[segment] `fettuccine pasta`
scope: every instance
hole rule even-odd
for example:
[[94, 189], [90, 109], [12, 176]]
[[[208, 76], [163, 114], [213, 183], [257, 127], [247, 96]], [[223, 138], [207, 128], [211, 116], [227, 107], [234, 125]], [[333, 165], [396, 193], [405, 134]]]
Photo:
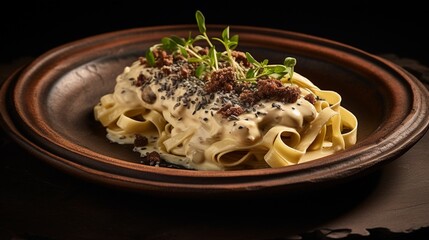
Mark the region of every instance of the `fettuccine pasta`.
[[[355, 116], [341, 105], [341, 97], [337, 92], [321, 90], [308, 79], [293, 70], [295, 62], [287, 57], [283, 65], [269, 65], [267, 61], [257, 62], [250, 54], [234, 50], [237, 44], [229, 46], [224, 52], [217, 52], [215, 46], [194, 46], [194, 42], [186, 43], [184, 39], [174, 37], [163, 39], [162, 43], [152, 46], [147, 54], [125, 68], [122, 74], [117, 77], [114, 91], [101, 97], [100, 102], [94, 108], [95, 119], [107, 129], [107, 137], [110, 141], [121, 144], [134, 144], [134, 150], [140, 153], [143, 158], [153, 158], [190, 169], [203, 170], [227, 170], [278, 167], [298, 164], [338, 152], [356, 143], [358, 122]], [[233, 42], [234, 37], [229, 37], [229, 29], [225, 29], [220, 40], [223, 44]]]

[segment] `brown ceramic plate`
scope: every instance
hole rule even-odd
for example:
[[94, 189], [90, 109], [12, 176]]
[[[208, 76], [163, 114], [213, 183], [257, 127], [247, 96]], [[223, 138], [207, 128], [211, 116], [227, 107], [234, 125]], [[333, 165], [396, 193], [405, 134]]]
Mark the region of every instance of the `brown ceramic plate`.
[[[307, 163], [288, 167], [271, 169], [226, 171], [195, 171], [153, 167], [140, 164], [139, 155], [126, 146], [109, 143], [105, 137], [105, 131], [93, 117], [93, 107], [103, 95], [113, 90], [116, 76], [128, 65], [144, 54], [145, 50], [165, 36], [176, 35], [186, 37], [190, 31], [197, 32], [196, 26], [178, 25], [125, 30], [91, 37], [56, 48], [39, 57], [22, 71], [12, 75], [2, 88], [1, 112], [3, 117], [3, 124], [11, 135], [22, 145], [48, 163], [79, 177], [122, 188], [172, 196], [187, 195], [239, 195], [251, 193], [287, 192], [293, 189], [308, 189], [358, 176], [401, 155], [420, 139], [428, 128], [429, 116], [427, 99], [429, 94], [419, 81], [403, 69], [390, 62], [355, 48], [337, 42], [297, 33], [271, 29], [242, 26], [231, 26], [231, 32], [240, 36], [239, 50], [251, 52], [258, 59], [268, 58], [272, 62], [280, 62], [287, 56], [294, 56], [298, 62], [296, 71], [307, 77], [322, 89], [329, 89], [339, 92], [343, 97], [342, 104], [356, 115], [359, 121], [358, 143], [345, 151]], [[208, 27], [210, 36], [219, 36], [224, 26], [213, 25]]]

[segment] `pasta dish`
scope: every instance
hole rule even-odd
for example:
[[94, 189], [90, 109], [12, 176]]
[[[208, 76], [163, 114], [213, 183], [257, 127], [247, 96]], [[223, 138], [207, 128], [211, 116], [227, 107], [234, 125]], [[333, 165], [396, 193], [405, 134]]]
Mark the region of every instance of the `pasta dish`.
[[282, 64], [270, 64], [266, 59], [260, 62], [249, 53], [237, 50], [238, 35], [230, 36], [228, 26], [222, 33], [221, 38], [211, 38], [207, 36], [203, 14], [197, 10], [196, 17], [200, 34], [194, 37], [183, 38], [176, 36], [166, 37], [154, 46], [117, 76], [114, 91], [103, 96], [94, 108], [95, 119], [105, 127], [110, 141], [120, 144], [134, 144], [134, 151], [140, 153], [143, 163], [156, 166], [163, 162], [189, 169], [202, 170], [225, 170], [279, 167], [302, 163], [335, 153], [355, 144], [357, 137], [357, 118], [341, 105], [341, 97], [337, 92], [320, 89], [305, 77], [294, 71], [296, 59], [287, 57]]

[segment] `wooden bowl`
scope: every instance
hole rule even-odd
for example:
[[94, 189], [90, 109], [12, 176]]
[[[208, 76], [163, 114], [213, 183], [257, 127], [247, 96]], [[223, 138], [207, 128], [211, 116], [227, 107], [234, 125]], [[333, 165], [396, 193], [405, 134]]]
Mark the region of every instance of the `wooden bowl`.
[[[329, 40], [303, 34], [279, 30], [245, 26], [230, 26], [231, 34], [239, 34], [240, 38], [238, 49], [251, 52], [258, 59], [268, 58], [272, 62], [281, 62], [287, 56], [295, 57], [297, 61], [296, 71], [307, 77], [322, 89], [329, 89], [339, 92], [343, 98], [342, 104], [356, 115], [359, 121], [357, 145], [338, 153], [309, 162], [288, 167], [267, 169], [226, 171], [196, 171], [153, 167], [140, 164], [139, 154], [132, 151], [131, 147], [109, 143], [105, 136], [105, 129], [93, 118], [93, 107], [103, 95], [113, 90], [116, 76], [128, 65], [144, 54], [146, 49], [165, 36], [176, 35], [186, 37], [190, 31], [197, 33], [196, 26], [174, 25], [133, 29], [109, 33], [87, 38], [58, 47], [37, 58], [23, 70], [12, 75], [2, 87], [1, 102], [2, 124], [10, 135], [19, 143], [41, 159], [66, 172], [82, 178], [111, 186], [159, 195], [174, 196], [244, 196], [250, 194], [285, 193], [295, 190], [310, 191], [314, 187], [327, 186], [362, 175], [400, 156], [421, 138], [428, 128], [429, 116], [427, 99], [429, 95], [425, 88], [418, 80], [403, 69], [389, 61], [344, 44]], [[209, 36], [219, 36], [225, 26], [209, 25]]]

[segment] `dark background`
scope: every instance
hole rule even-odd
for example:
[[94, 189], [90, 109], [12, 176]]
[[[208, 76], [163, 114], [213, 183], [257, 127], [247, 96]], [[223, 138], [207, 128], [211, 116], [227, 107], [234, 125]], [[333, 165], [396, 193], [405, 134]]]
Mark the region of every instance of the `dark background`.
[[[287, 208], [271, 210], [271, 206], [284, 206], [284, 199], [258, 201], [234, 202], [226, 207], [218, 202], [203, 211], [189, 211], [186, 207], [181, 209], [176, 206], [191, 206], [195, 203], [182, 201], [166, 204], [158, 199], [117, 191], [86, 183], [48, 166], [17, 146], [0, 131], [0, 146], [2, 150], [2, 163], [0, 167], [0, 239], [28, 240], [81, 239], [182, 239], [193, 234], [210, 239], [227, 235], [231, 239], [300, 239], [301, 235], [286, 237], [290, 233], [298, 234], [305, 232], [301, 239], [340, 239], [343, 233], [349, 239], [390, 239], [427, 239], [429, 228], [418, 224], [427, 220], [425, 215], [427, 180], [427, 137], [403, 158], [362, 181], [354, 182], [351, 188], [336, 188], [329, 192], [316, 193], [292, 210]], [[207, 1], [185, 1], [170, 3], [162, 1], [86, 1], [9, 1], [0, 3], [0, 65], [7, 65], [22, 57], [36, 57], [48, 50], [66, 43], [97, 34], [138, 27], [173, 24], [195, 24], [194, 12], [198, 9], [204, 13], [208, 24], [245, 25], [275, 28], [304, 33], [338, 41], [375, 54], [395, 53], [398, 57], [415, 59], [429, 66], [427, 9], [409, 1], [373, 6], [381, 3], [374, 1], [354, 1], [344, 0], [340, 5], [323, 1], [316, 3], [305, 1], [278, 1], [274, 2], [253, 0], [245, 4], [230, 0], [213, 2]], [[306, 231], [325, 224], [331, 223], [356, 229], [363, 226], [373, 226], [382, 222], [382, 226], [395, 226], [401, 230], [380, 228], [368, 229], [369, 236], [359, 237], [353, 234], [347, 235], [349, 229], [338, 229], [330, 238], [328, 229], [307, 233]], [[410, 233], [402, 232], [404, 226], [418, 226]], [[165, 219], [173, 224], [166, 227], [163, 223]], [[300, 198], [285, 201], [299, 203]], [[272, 221], [279, 217], [285, 217], [284, 221]], [[389, 208], [398, 203], [398, 208]], [[361, 223], [356, 219], [365, 218]], [[0, 76], [7, 75], [0, 71]]]
[[334, 40], [353, 46], [374, 54], [394, 53], [403, 58], [413, 58], [429, 66], [429, 58], [426, 44], [429, 40], [425, 17], [427, 12], [426, 8], [410, 1], [401, 1], [397, 3], [382, 4], [375, 1], [344, 1], [340, 4], [327, 1], [318, 1], [314, 3], [307, 1], [251, 1], [239, 2], [230, 0], [224, 1], [186, 1], [168, 2], [158, 1], [25, 1], [13, 1], [4, 6], [0, 7], [1, 14], [0, 19], [0, 62], [7, 62], [21, 56], [37, 56], [50, 49], [71, 41], [97, 34], [124, 29], [156, 25], [179, 24], [195, 24], [194, 12], [199, 8], [205, 15], [207, 24], [244, 25], [249, 25], [275, 28], [304, 33]]

